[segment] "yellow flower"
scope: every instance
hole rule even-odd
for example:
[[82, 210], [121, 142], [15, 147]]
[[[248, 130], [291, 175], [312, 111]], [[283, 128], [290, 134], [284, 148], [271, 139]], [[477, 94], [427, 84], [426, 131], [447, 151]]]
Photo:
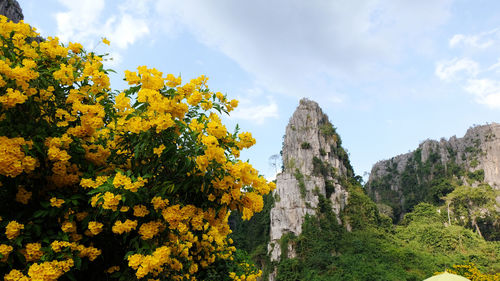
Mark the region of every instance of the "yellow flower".
[[31, 280], [20, 271], [15, 269], [12, 269], [8, 274], [4, 276], [4, 280], [7, 281], [26, 281]]
[[143, 217], [149, 214], [150, 213], [147, 209], [146, 206], [142, 205], [137, 205], [133, 207], [134, 212], [134, 216], [139, 217]]
[[162, 209], [164, 209], [169, 204], [169, 200], [167, 199], [163, 199], [160, 197], [154, 197], [151, 201], [155, 210]]
[[4, 108], [8, 109], [13, 107], [17, 105], [17, 104], [21, 104], [25, 102], [26, 101], [28, 97], [20, 92], [20, 91], [12, 89], [13, 88], [8, 88], [6, 92], [3, 96], [0, 96], [0, 102]]
[[18, 191], [16, 195], [16, 201], [21, 203], [25, 205], [29, 203], [28, 202], [32, 195], [32, 192], [29, 192], [21, 186], [19, 186], [18, 189]]
[[161, 156], [161, 155], [165, 148], [166, 148], [164, 144], [162, 144], [157, 148], [153, 148], [153, 150], [154, 154], [155, 154], [159, 156]]
[[105, 271], [110, 274], [112, 273], [120, 270], [120, 267], [118, 266], [113, 266], [109, 268]]
[[210, 201], [214, 201], [216, 198], [213, 194], [209, 194], [208, 199]]
[[109, 46], [110, 45], [110, 41], [104, 37], [103, 36], [102, 41], [103, 43]]
[[0, 261], [5, 262], [7, 259], [10, 253], [13, 249], [13, 247], [9, 245], [1, 244], [0, 245], [0, 254], [2, 255], [2, 259]]
[[219, 139], [224, 137], [227, 133], [226, 127], [218, 122], [213, 120], [207, 124], [207, 132], [212, 135]]
[[157, 222], [153, 221], [151, 222], [150, 222], [142, 224], [139, 230], [139, 234], [141, 234], [141, 239], [146, 240], [153, 238], [160, 230], [160, 228], [164, 225], [159, 221]]
[[62, 231], [68, 233], [72, 233], [76, 232], [76, 223], [74, 222], [66, 221], [62, 223], [61, 228]]
[[134, 221], [127, 219], [126, 221], [122, 223], [121, 221], [116, 221], [112, 228], [112, 232], [117, 234], [121, 234], [125, 232], [129, 232], [137, 227], [137, 222], [135, 219]]
[[57, 197], [52, 197], [50, 200], [50, 204], [53, 208], [54, 207], [60, 208], [63, 204], [65, 201], [66, 200], [55, 198]]
[[15, 221], [10, 221], [6, 227], [6, 229], [5, 233], [8, 239], [11, 240], [15, 238], [20, 234], [20, 230], [24, 229], [24, 225], [19, 223]]
[[92, 234], [92, 235], [96, 235], [102, 232], [103, 224], [95, 221], [90, 221], [88, 224], [88, 228]]
[[39, 243], [30, 243], [26, 244], [26, 251], [24, 255], [26, 259], [26, 261], [30, 262], [39, 260], [43, 255], [44, 254], [42, 250], [41, 249], [41, 244]]
[[136, 72], [132, 72], [127, 70], [125, 70], [125, 80], [127, 81], [129, 85], [132, 85], [139, 84], [141, 79], [140, 78], [137, 74]]
[[118, 194], [119, 195], [114, 195], [114, 194], [110, 192], [106, 192], [103, 197], [104, 201], [102, 208], [105, 209], [110, 209], [114, 211], [116, 211], [117, 207], [119, 203], [122, 198], [122, 196]]
[[75, 43], [69, 42], [69, 46], [68, 47], [72, 52], [76, 54], [80, 53], [83, 49], [83, 46], [81, 44], [77, 43]]

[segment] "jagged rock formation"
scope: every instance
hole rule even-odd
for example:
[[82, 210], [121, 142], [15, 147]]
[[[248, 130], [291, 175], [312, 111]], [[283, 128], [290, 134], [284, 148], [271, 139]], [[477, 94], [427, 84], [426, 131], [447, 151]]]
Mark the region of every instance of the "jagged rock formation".
[[[439, 141], [427, 140], [420, 144], [417, 150], [413, 152], [397, 156], [387, 160], [380, 161], [373, 166], [369, 179], [366, 186], [368, 193], [375, 202], [384, 204], [379, 205], [381, 210], [387, 205], [391, 207], [395, 219], [398, 220], [416, 204], [423, 201], [432, 202], [439, 202], [441, 197], [451, 191], [453, 187], [449, 185], [451, 178], [460, 184], [475, 186], [481, 182], [487, 183], [495, 189], [500, 189], [500, 124], [494, 123], [486, 125], [473, 127], [468, 130], [463, 138], [452, 137], [448, 140], [443, 139]], [[500, 202], [500, 198], [496, 199]]]
[[0, 14], [5, 16], [14, 22], [17, 22], [24, 19], [23, 13], [21, 8], [19, 4], [16, 0], [0, 0]]
[[[296, 235], [300, 234], [303, 221], [306, 214], [315, 215], [315, 209], [318, 205], [320, 194], [331, 200], [334, 211], [341, 224], [339, 213], [347, 203], [348, 194], [345, 188], [340, 183], [342, 177], [350, 177], [354, 174], [349, 163], [347, 154], [341, 146], [341, 140], [331, 123], [316, 102], [302, 98], [298, 107], [289, 121], [284, 138], [282, 153], [284, 168], [283, 172], [277, 176], [277, 187], [274, 192], [275, 200], [275, 205], [270, 214], [270, 240], [269, 249], [271, 260], [275, 261], [279, 259], [282, 251], [280, 241], [283, 235], [290, 233]], [[288, 257], [294, 257], [294, 250], [291, 245], [287, 245]]]

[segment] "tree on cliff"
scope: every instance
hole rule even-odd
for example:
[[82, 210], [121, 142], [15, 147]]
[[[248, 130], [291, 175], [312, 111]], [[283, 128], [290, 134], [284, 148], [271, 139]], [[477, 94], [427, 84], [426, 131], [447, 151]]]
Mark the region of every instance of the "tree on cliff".
[[455, 220], [464, 225], [471, 225], [481, 237], [482, 234], [478, 224], [478, 219], [486, 219], [494, 222], [500, 220], [500, 214], [498, 210], [500, 207], [495, 199], [498, 195], [498, 191], [495, 190], [487, 184], [482, 184], [477, 187], [465, 186], [457, 186], [454, 191], [445, 196], [444, 198], [449, 209]]
[[238, 104], [220, 93], [212, 93], [206, 86], [207, 78], [203, 76], [182, 84], [181, 78], [142, 66], [135, 72], [126, 71], [125, 79], [131, 87], [121, 92], [111, 92], [107, 71], [102, 64], [103, 56], [86, 52], [80, 44], [74, 43], [64, 46], [51, 36], [42, 42], [32, 41], [38, 34], [27, 24], [9, 22], [0, 15], [0, 195], [3, 201], [0, 207], [0, 274], [6, 280], [105, 280], [109, 279], [130, 280], [254, 280], [261, 274], [241, 260], [227, 235], [231, 232], [227, 220], [230, 210], [239, 210], [245, 220], [263, 208], [262, 196], [274, 188], [249, 164], [238, 159], [241, 150], [252, 146], [255, 142], [250, 133], [228, 133], [219, 116], [229, 112]]

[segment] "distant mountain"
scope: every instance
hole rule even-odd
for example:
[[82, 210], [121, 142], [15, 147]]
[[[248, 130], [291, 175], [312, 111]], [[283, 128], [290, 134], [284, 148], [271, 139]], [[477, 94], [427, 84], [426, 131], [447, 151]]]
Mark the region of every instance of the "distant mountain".
[[[494, 190], [500, 190], [500, 124], [494, 123], [470, 128], [462, 138], [452, 137], [448, 140], [443, 139], [439, 141], [427, 140], [420, 144], [415, 151], [397, 156], [387, 160], [380, 161], [373, 166], [366, 188], [370, 197], [379, 204], [380, 209], [398, 221], [416, 205], [421, 202], [437, 204], [443, 203], [442, 197], [454, 190], [457, 185], [477, 186], [483, 183], [489, 184]], [[500, 196], [496, 201], [500, 202]]]

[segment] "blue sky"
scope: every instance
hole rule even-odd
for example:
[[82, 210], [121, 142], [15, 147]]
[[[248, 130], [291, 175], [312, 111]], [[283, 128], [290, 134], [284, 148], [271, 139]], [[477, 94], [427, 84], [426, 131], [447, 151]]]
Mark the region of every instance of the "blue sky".
[[[269, 164], [269, 157], [280, 152], [286, 126], [301, 97], [306, 97], [318, 102], [341, 136], [356, 173], [362, 175], [369, 171], [374, 163], [415, 149], [422, 140], [446, 138], [456, 135], [460, 138], [471, 125], [500, 121], [500, 22], [498, 1], [432, 0], [411, 1], [353, 0], [264, 1], [192, 0], [105, 0], [18, 0], [23, 10], [25, 21], [36, 27], [43, 36], [58, 36], [64, 42], [80, 42], [89, 50], [109, 54], [114, 59], [107, 64], [119, 73], [112, 76], [112, 89], [126, 88], [122, 80], [124, 70], [133, 70], [140, 65], [155, 67], [165, 73], [181, 74], [185, 80], [204, 74], [210, 78], [208, 87], [240, 100], [240, 107], [226, 121], [229, 129], [238, 124], [245, 131], [251, 131], [258, 143], [241, 155], [244, 160], [248, 159], [265, 177], [274, 178], [274, 171]], [[112, 41], [109, 47], [99, 43], [101, 36]]]

